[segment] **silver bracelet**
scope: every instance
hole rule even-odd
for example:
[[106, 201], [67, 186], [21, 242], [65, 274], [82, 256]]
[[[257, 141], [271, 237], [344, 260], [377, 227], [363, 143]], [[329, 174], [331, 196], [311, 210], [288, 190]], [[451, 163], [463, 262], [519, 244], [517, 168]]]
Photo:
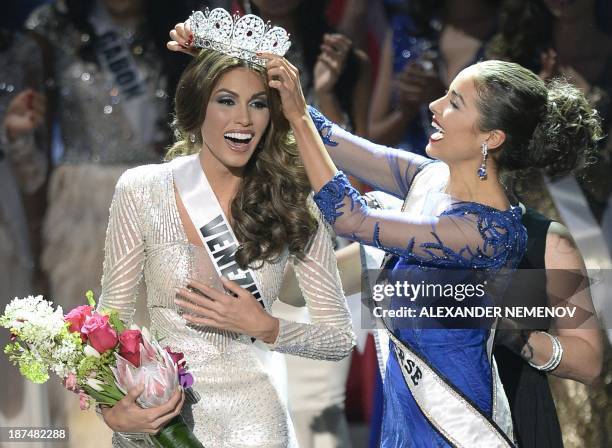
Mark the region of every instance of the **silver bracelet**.
[[529, 365], [538, 370], [546, 372], [552, 371], [558, 367], [561, 361], [563, 354], [563, 348], [558, 338], [546, 332], [541, 331], [537, 332], [547, 335], [550, 339], [552, 343], [553, 351], [552, 355], [548, 362], [543, 365], [539, 366], [529, 361], [528, 362]]

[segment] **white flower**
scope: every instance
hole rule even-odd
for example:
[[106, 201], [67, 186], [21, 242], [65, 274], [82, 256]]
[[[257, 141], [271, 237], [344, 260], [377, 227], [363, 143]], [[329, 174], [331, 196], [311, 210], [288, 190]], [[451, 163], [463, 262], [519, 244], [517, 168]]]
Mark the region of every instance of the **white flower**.
[[94, 378], [88, 378], [86, 381], [89, 386], [95, 390], [99, 392], [103, 392], [103, 388], [102, 387], [103, 383], [99, 380]]
[[20, 338], [29, 343], [42, 343], [51, 339], [57, 336], [64, 326], [64, 322], [62, 310], [59, 306], [54, 310], [51, 302], [45, 301], [41, 295], [35, 297], [31, 296], [22, 299], [16, 298], [6, 306], [4, 315], [0, 319], [0, 325], [12, 330], [17, 333]]
[[21, 299], [16, 298], [6, 306], [4, 315], [0, 317], [0, 325], [10, 329], [14, 333], [23, 341], [26, 352], [23, 359], [27, 359], [39, 363], [63, 378], [70, 373], [75, 373], [80, 360], [83, 356], [82, 345], [79, 337], [71, 334], [67, 331], [61, 306], [59, 306], [54, 310], [51, 302], [44, 300], [42, 296], [30, 296]]

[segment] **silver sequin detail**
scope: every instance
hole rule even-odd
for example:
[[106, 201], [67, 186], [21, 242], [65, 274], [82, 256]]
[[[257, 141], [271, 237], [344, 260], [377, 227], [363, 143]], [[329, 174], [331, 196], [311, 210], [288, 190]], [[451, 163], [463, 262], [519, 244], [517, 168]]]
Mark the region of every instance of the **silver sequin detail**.
[[[147, 293], [146, 299], [151, 321], [151, 332], [175, 350], [184, 352], [195, 379], [194, 388], [202, 399], [183, 408], [185, 419], [195, 422], [195, 434], [206, 447], [291, 447], [291, 428], [284, 399], [274, 386], [274, 380], [264, 369], [248, 336], [188, 325], [178, 314], [174, 301], [174, 287], [186, 285], [187, 278], [197, 273], [202, 279], [218, 280], [209, 258], [200, 256], [202, 249], [189, 244], [181, 223], [176, 206], [171, 169], [166, 164], [144, 166], [129, 170], [119, 180], [113, 201], [106, 243], [103, 288], [99, 306], [117, 310], [123, 320], [130, 322], [133, 318], [139, 283], [144, 276]], [[281, 320], [279, 338], [270, 349], [317, 359], [339, 360], [348, 355], [354, 344], [354, 335], [339, 278], [328, 225], [324, 224], [311, 199], [308, 205], [318, 217], [320, 225], [304, 261], [299, 261], [285, 252], [277, 263], [268, 263], [254, 272], [262, 288], [262, 294], [267, 310], [278, 296], [287, 260], [292, 261], [310, 312], [312, 324], [297, 323]], [[116, 434], [114, 438], [114, 447], [148, 446], [145, 441], [138, 442]]]

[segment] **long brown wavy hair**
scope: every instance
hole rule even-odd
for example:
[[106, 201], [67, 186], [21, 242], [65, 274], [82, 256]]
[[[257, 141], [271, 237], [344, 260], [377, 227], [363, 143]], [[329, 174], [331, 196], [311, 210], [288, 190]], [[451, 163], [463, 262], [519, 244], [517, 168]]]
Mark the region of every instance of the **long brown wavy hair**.
[[[225, 73], [235, 68], [245, 67], [257, 73], [265, 86], [270, 114], [270, 123], [255, 152], [245, 167], [244, 176], [238, 191], [231, 204], [232, 227], [240, 244], [235, 257], [241, 267], [260, 267], [264, 261], [276, 261], [286, 247], [299, 258], [303, 258], [306, 249], [317, 228], [317, 222], [306, 203], [311, 188], [304, 170], [290, 126], [282, 113], [279, 94], [268, 87], [265, 68], [213, 50], [202, 50], [185, 70], [179, 81], [175, 98], [175, 109], [173, 123], [176, 141], [167, 152], [166, 161], [179, 156], [197, 153], [202, 146], [201, 126], [205, 119], [205, 113], [211, 95], [217, 83]], [[195, 135], [195, 142], [191, 142], [189, 135]]]

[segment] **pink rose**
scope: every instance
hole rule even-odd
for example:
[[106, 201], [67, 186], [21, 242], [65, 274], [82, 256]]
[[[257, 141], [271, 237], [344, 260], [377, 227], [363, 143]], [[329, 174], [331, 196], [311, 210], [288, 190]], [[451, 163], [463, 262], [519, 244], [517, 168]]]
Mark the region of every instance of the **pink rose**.
[[66, 389], [67, 389], [74, 392], [78, 392], [77, 389], [77, 378], [75, 374], [74, 373], [70, 373], [65, 379], [64, 385]]
[[88, 410], [90, 406], [90, 401], [88, 396], [83, 392], [79, 392], [80, 409], [83, 410]]
[[119, 341], [120, 345], [119, 350], [120, 355], [136, 367], [140, 367], [140, 345], [143, 340], [140, 330], [124, 330], [119, 336]]
[[113, 348], [117, 345], [118, 340], [116, 332], [112, 328], [109, 323], [109, 318], [110, 317], [96, 313], [87, 318], [81, 329], [81, 332], [88, 336], [89, 342], [92, 347], [101, 354]]
[[[65, 321], [70, 323], [69, 332], [81, 332], [81, 329], [85, 322], [87, 318], [92, 315], [93, 308], [88, 305], [83, 305], [75, 308], [68, 313], [64, 318]], [[82, 341], [86, 341], [86, 335], [81, 334]]]

